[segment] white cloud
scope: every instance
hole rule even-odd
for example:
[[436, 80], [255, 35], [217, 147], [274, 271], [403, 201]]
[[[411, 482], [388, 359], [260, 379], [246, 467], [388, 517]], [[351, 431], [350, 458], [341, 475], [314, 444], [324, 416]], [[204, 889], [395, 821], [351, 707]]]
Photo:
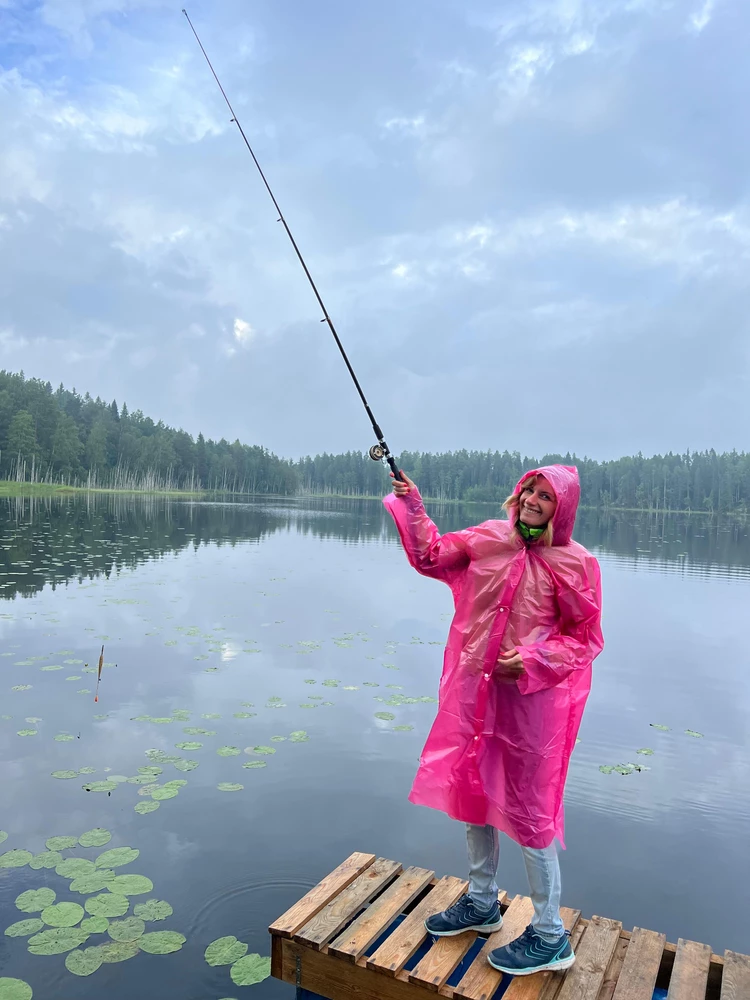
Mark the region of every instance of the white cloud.
[[256, 332], [250, 324], [238, 317], [234, 319], [233, 328], [233, 335], [236, 342], [243, 347], [247, 347], [256, 335]]
[[703, 31], [711, 20], [715, 9], [716, 0], [704, 0], [703, 4], [695, 11], [690, 16], [688, 22], [688, 29], [697, 34]]
[[417, 115], [412, 117], [400, 116], [392, 117], [383, 122], [383, 127], [386, 131], [406, 136], [420, 137], [424, 136], [426, 129], [426, 121], [424, 115]]

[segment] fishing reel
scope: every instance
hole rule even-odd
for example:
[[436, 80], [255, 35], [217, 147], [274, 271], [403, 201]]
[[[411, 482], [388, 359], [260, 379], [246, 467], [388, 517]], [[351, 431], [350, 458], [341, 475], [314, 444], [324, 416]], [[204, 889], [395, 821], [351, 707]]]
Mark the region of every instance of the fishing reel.
[[371, 446], [368, 453], [370, 458], [374, 461], [382, 461], [385, 456], [385, 450], [380, 444], [376, 444]]

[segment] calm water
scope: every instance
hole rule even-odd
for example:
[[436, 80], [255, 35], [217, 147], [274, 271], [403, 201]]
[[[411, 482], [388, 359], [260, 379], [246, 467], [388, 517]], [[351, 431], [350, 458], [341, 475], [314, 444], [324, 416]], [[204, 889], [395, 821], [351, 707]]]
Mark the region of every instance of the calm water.
[[[95, 501], [5, 501], [0, 513], [0, 754], [2, 761], [0, 828], [10, 834], [0, 850], [43, 852], [46, 839], [103, 827], [113, 832], [107, 847], [63, 851], [64, 856], [94, 858], [103, 850], [126, 845], [140, 850], [139, 859], [116, 872], [146, 875], [154, 889], [130, 901], [168, 900], [175, 913], [147, 930], [177, 929], [188, 937], [182, 951], [105, 965], [86, 979], [65, 970], [65, 955], [30, 956], [26, 939], [0, 935], [0, 975], [26, 979], [38, 1000], [55, 997], [129, 1000], [139, 992], [182, 1000], [290, 997], [291, 988], [269, 980], [248, 990], [231, 984], [228, 965], [211, 969], [202, 957], [208, 943], [234, 934], [254, 952], [269, 954], [266, 925], [354, 849], [453, 874], [464, 874], [464, 843], [459, 824], [406, 802], [419, 751], [431, 721], [451, 603], [448, 589], [411, 571], [379, 502], [322, 501], [212, 505], [99, 498]], [[744, 525], [583, 512], [575, 535], [602, 560], [607, 648], [596, 664], [594, 686], [571, 769], [567, 794], [567, 852], [562, 856], [565, 903], [583, 910], [724, 948], [750, 952], [747, 912], [750, 746], [750, 656], [745, 635], [750, 584], [750, 539]], [[18, 912], [13, 901], [25, 889], [50, 886], [61, 900], [85, 901], [59, 873], [23, 867], [0, 869], [1, 928], [36, 914]], [[153, 764], [164, 770], [154, 781], [186, 780], [177, 794], [146, 815], [133, 807], [152, 800], [126, 778]], [[525, 891], [520, 851], [505, 840], [499, 882], [510, 891]], [[484, 520], [492, 509], [432, 508], [443, 531]], [[106, 663], [96, 706], [94, 672], [102, 642]], [[599, 766], [633, 763], [651, 770], [603, 774]], [[85, 791], [83, 785], [114, 777], [110, 792]], [[218, 790], [223, 781], [244, 786], [235, 792]], [[95, 768], [68, 779], [51, 774]], [[174, 748], [185, 740], [203, 744], [199, 749]], [[243, 751], [226, 757], [215, 752], [224, 746]]]

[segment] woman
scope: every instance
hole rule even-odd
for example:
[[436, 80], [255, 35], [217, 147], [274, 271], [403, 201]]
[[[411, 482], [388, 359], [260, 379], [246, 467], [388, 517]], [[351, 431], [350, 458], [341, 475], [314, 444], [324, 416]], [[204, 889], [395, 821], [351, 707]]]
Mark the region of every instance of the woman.
[[498, 831], [504, 832], [522, 846], [534, 909], [532, 922], [518, 939], [489, 953], [492, 966], [514, 976], [569, 968], [576, 960], [560, 916], [560, 872], [555, 839], [564, 847], [563, 791], [569, 763], [590, 686], [592, 660], [602, 651], [600, 571], [595, 557], [571, 538], [580, 494], [577, 468], [555, 465], [526, 472], [505, 504], [508, 520], [495, 520], [441, 536], [427, 514], [416, 485], [406, 476], [383, 501], [394, 519], [411, 565], [421, 573], [447, 582], [453, 593], [455, 610], [444, 658], [437, 715], [425, 745], [409, 800], [441, 810], [468, 825], [469, 891], [453, 907], [426, 919], [429, 932], [444, 937], [468, 931], [492, 932], [503, 924], [497, 900]]

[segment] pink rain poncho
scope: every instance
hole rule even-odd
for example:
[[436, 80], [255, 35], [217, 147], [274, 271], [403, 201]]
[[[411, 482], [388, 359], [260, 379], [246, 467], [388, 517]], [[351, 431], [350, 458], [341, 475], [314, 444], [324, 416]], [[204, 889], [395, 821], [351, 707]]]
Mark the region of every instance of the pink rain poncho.
[[[524, 847], [545, 848], [556, 838], [564, 846], [563, 792], [570, 758], [590, 688], [592, 661], [602, 651], [600, 571], [596, 559], [571, 537], [581, 492], [576, 468], [554, 465], [525, 473], [515, 491], [532, 475], [543, 474], [554, 488], [558, 504], [553, 519], [553, 546], [524, 543], [508, 520], [493, 520], [442, 536], [427, 514], [418, 490], [400, 498], [391, 493], [383, 501], [394, 519], [411, 565], [423, 574], [446, 582], [453, 592], [455, 611], [444, 656], [437, 715], [424, 747], [410, 797], [412, 802], [438, 809], [465, 823], [495, 826]], [[497, 656], [515, 647], [522, 656], [524, 671], [518, 678], [503, 672]]]

